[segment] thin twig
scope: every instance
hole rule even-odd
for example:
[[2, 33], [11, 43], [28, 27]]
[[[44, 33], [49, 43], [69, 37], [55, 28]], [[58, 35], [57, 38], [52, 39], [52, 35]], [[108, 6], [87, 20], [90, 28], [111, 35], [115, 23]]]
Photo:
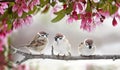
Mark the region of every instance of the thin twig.
[[53, 46], [50, 47], [52, 47], [51, 51], [52, 55], [54, 55], [54, 51], [52, 50], [54, 50]]
[[64, 56], [50, 55], [42, 55], [34, 54], [26, 53], [20, 50], [17, 50], [13, 48], [10, 49], [13, 50], [13, 49], [17, 51], [16, 53], [20, 54], [26, 57], [17, 63], [20, 64], [25, 61], [31, 59], [41, 59], [39, 58], [46, 59], [50, 59], [63, 60], [89, 60], [102, 59], [112, 59], [113, 61], [117, 59], [120, 59], [120, 55], [98, 55], [84, 56]]

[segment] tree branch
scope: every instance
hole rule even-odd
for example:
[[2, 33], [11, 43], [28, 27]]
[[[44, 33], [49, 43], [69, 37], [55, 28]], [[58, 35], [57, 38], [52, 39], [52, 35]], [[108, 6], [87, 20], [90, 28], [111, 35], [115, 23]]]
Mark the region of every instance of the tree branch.
[[16, 49], [13, 47], [11, 47], [12, 52], [13, 51], [17, 51], [15, 52], [22, 55], [26, 57], [24, 58], [20, 61], [16, 63], [20, 64], [25, 61], [31, 59], [41, 59], [39, 58], [46, 59], [51, 59], [64, 60], [89, 60], [102, 59], [112, 59], [113, 61], [117, 59], [120, 59], [120, 55], [98, 55], [84, 56], [64, 56], [50, 55], [40, 55], [34, 54], [26, 53], [20, 50]]

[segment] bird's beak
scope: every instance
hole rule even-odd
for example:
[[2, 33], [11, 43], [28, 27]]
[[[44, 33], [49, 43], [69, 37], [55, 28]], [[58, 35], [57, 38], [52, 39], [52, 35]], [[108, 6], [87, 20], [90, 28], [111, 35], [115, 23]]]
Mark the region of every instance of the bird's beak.
[[91, 47], [93, 46], [89, 45], [89, 49], [93, 48]]

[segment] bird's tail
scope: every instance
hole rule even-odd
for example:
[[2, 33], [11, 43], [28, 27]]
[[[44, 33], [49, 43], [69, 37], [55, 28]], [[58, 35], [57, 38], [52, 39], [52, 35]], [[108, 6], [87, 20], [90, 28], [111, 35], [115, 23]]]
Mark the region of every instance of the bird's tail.
[[[10, 47], [11, 51], [13, 54], [17, 52], [18, 49], [14, 47], [16, 46], [12, 45]], [[28, 48], [30, 46], [27, 44], [25, 45], [21, 45], [17, 47], [23, 47]]]

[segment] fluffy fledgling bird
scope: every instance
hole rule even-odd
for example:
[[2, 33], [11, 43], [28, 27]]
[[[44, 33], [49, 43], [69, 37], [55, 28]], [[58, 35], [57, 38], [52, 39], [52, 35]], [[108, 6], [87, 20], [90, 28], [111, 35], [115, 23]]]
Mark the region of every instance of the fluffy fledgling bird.
[[34, 52], [34, 54], [39, 53], [40, 55], [42, 51], [48, 44], [48, 33], [47, 33], [43, 31], [39, 32], [37, 34], [30, 43], [31, 44], [25, 46], [29, 49], [29, 50], [32, 55]]
[[78, 50], [81, 56], [90, 56], [94, 54], [96, 46], [95, 47], [94, 43], [92, 39], [85, 39], [83, 43], [82, 41], [78, 48]]
[[54, 55], [58, 55], [59, 57], [59, 55], [64, 56], [71, 56], [70, 49], [71, 51], [71, 46], [69, 42], [65, 36], [66, 35], [64, 35], [61, 33], [57, 33], [54, 38], [54, 41], [52, 46], [53, 48], [53, 53]]

